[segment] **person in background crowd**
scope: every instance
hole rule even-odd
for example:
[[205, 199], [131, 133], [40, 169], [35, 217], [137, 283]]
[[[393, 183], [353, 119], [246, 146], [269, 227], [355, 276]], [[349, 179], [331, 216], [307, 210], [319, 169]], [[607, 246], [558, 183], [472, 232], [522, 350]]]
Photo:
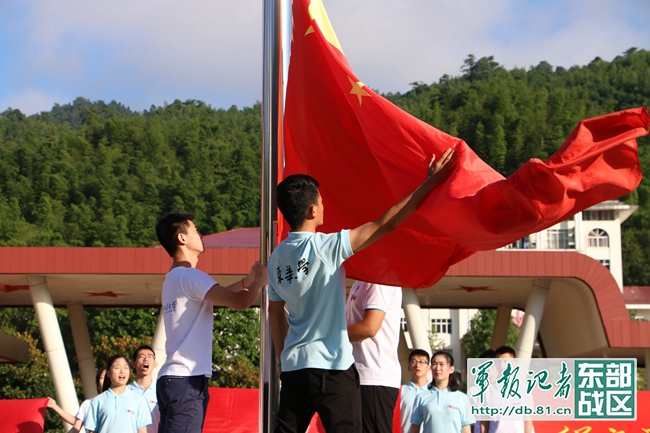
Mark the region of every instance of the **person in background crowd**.
[[144, 398], [138, 393], [126, 388], [130, 375], [130, 368], [127, 358], [122, 355], [114, 355], [107, 360], [106, 375], [103, 386], [104, 392], [98, 396], [92, 399], [85, 423], [86, 431], [90, 433], [146, 433], [146, 426], [152, 423], [150, 410]]
[[[481, 421], [481, 433], [534, 433], [534, 428], [532, 420], [497, 420]], [[515, 350], [511, 347], [505, 345], [498, 348], [494, 352], [494, 358], [503, 359], [512, 359], [516, 358]]]
[[433, 378], [428, 390], [417, 395], [415, 401], [412, 414], [410, 433], [459, 433], [471, 433], [475, 421], [470, 411], [469, 399], [466, 394], [458, 390], [458, 384], [453, 374], [455, 370], [453, 357], [447, 351], [438, 351], [431, 357], [431, 367]]
[[401, 383], [401, 369], [398, 356], [402, 295], [401, 287], [382, 285], [356, 281], [351, 288], [345, 308], [348, 335], [353, 348], [353, 355], [359, 374], [360, 383], [363, 433], [392, 433], [394, 411]]
[[152, 423], [146, 427], [148, 433], [157, 433], [160, 419], [160, 415], [157, 402], [156, 389], [156, 384], [153, 378], [153, 373], [157, 364], [154, 351], [149, 345], [142, 345], [134, 351], [132, 358], [132, 367], [136, 370], [135, 379], [132, 383], [128, 385], [128, 388], [142, 395], [145, 399], [150, 409], [152, 418]]
[[[86, 399], [80, 406], [75, 416], [69, 414], [59, 407], [54, 399], [48, 397], [47, 407], [53, 409], [59, 416], [62, 420], [73, 426], [67, 433], [78, 433], [84, 425], [85, 420], [87, 416], [90, 405], [92, 399]], [[106, 371], [106, 367], [102, 367], [97, 373], [95, 379], [96, 388], [98, 394], [101, 394]]]
[[429, 382], [428, 377], [430, 370], [429, 362], [430, 362], [429, 354], [426, 350], [418, 349], [413, 349], [409, 354], [409, 359], [408, 370], [411, 375], [411, 381], [401, 387], [401, 393], [400, 409], [401, 421], [401, 428], [403, 433], [408, 433], [411, 425], [411, 419], [412, 411], [416, 396], [420, 393], [426, 391]]

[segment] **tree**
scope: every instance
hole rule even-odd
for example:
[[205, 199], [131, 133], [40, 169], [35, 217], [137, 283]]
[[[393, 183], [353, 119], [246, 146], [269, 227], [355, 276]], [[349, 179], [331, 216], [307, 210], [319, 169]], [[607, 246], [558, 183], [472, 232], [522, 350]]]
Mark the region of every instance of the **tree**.
[[260, 337], [259, 310], [250, 308], [242, 311], [236, 311], [226, 308], [215, 309], [213, 352], [213, 368], [215, 369], [211, 386], [255, 388], [259, 386]]
[[[477, 314], [470, 320], [470, 326], [468, 331], [461, 339], [464, 348], [468, 358], [478, 358], [480, 354], [489, 348], [493, 333], [497, 310], [479, 310]], [[514, 348], [518, 337], [519, 329], [510, 321], [506, 341], [506, 345]]]

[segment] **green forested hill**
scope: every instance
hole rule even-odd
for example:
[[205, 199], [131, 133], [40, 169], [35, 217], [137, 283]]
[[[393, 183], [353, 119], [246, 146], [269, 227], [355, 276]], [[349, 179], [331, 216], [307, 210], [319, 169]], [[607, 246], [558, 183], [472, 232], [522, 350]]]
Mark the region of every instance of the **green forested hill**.
[[[55, 105], [51, 111], [27, 117], [17, 110], [0, 112], [0, 245], [145, 246], [156, 244], [153, 229], [156, 216], [164, 210], [189, 210], [197, 213], [197, 224], [202, 232], [209, 233], [259, 224], [260, 104], [250, 108], [214, 109], [199, 101], [176, 102], [139, 113], [117, 103], [91, 102], [80, 97], [71, 104]], [[442, 130], [463, 139], [488, 163], [507, 177], [532, 156], [544, 159], [555, 151], [581, 119], [650, 103], [650, 52], [633, 48], [610, 62], [596, 58], [587, 66], [556, 67], [544, 62], [528, 69], [506, 70], [491, 57], [477, 59], [471, 55], [465, 60], [460, 77], [443, 76], [436, 84], [413, 83], [413, 89], [405, 94], [387, 94], [389, 99], [407, 111]], [[650, 284], [650, 231], [645, 223], [650, 216], [650, 186], [645, 178], [639, 189], [624, 200], [641, 205], [639, 210], [624, 226], [625, 284]], [[639, 140], [642, 165], [648, 166], [647, 138]]]
[[197, 213], [197, 225], [203, 233], [212, 233], [242, 226], [254, 226], [259, 222], [260, 144], [260, 105], [246, 109], [215, 110], [198, 101], [177, 102], [142, 113], [133, 113], [118, 104], [91, 103], [79, 97], [72, 105], [56, 106], [51, 112], [25, 118], [18, 110], [6, 110], [0, 117], [0, 245], [143, 246], [155, 244], [154, 226], [156, 216], [164, 210], [190, 210]]

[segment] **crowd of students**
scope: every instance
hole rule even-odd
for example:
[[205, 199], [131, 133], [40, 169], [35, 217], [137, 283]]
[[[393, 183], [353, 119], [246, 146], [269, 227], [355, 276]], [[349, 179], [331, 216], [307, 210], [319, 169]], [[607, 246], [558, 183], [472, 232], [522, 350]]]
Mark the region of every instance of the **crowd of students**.
[[[153, 372], [156, 366], [155, 353], [150, 346], [142, 345], [133, 352], [131, 363], [124, 355], [115, 355], [109, 358], [105, 367], [101, 368], [96, 375], [97, 396], [84, 401], [75, 415], [71, 415], [59, 407], [53, 399], [48, 399], [48, 407], [54, 410], [61, 419], [72, 426], [68, 433], [78, 433], [83, 426], [87, 432], [106, 433], [153, 433], [158, 431], [159, 415], [156, 393], [156, 385], [153, 379]], [[131, 374], [131, 366], [136, 372], [134, 381], [128, 384]]]

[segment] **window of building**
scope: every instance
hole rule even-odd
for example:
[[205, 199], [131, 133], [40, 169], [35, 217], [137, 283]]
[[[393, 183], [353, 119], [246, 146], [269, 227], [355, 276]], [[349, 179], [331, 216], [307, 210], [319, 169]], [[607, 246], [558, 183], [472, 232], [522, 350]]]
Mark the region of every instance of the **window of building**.
[[534, 244], [531, 243], [530, 238], [531, 237], [527, 236], [525, 237], [505, 246], [504, 249], [528, 249], [535, 248]]
[[602, 259], [598, 261], [605, 266], [609, 271], [610, 268], [610, 260], [608, 259]]
[[401, 318], [400, 322], [400, 326], [401, 326], [403, 332], [408, 332], [408, 326], [405, 318]]
[[444, 333], [451, 334], [452, 330], [452, 328], [451, 319], [431, 319], [431, 329], [437, 333]]
[[601, 221], [610, 220], [615, 220], [615, 215], [614, 210], [587, 210], [583, 212], [583, 220]]
[[609, 247], [609, 237], [606, 231], [599, 229], [593, 229], [588, 235], [588, 247]]
[[574, 233], [574, 229], [547, 229], [547, 249], [575, 249]]

